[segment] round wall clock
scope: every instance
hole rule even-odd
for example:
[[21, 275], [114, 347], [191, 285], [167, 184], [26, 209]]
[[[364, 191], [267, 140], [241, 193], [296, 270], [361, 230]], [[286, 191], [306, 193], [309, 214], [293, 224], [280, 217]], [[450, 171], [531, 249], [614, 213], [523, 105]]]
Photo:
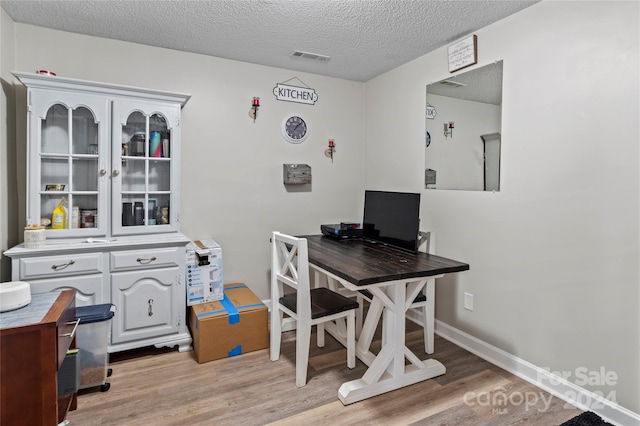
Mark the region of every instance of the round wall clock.
[[284, 118], [282, 124], [281, 129], [284, 139], [291, 143], [300, 143], [304, 141], [308, 135], [308, 126], [305, 120], [299, 116], [295, 115], [291, 115]]

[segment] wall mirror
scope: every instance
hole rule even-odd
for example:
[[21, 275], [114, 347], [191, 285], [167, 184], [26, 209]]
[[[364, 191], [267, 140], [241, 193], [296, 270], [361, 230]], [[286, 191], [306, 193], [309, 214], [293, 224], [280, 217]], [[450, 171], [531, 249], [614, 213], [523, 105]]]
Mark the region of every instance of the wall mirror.
[[436, 189], [483, 191], [500, 191], [502, 85], [503, 61], [498, 61], [491, 64], [451, 76], [444, 80], [429, 84], [426, 88], [426, 112], [425, 189]]

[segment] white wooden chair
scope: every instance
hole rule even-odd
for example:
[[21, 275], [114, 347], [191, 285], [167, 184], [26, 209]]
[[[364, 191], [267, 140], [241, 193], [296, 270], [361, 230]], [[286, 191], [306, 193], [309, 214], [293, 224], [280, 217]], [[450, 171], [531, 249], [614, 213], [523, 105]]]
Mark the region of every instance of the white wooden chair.
[[[279, 359], [280, 351], [283, 315], [285, 313], [296, 321], [296, 386], [301, 387], [306, 384], [311, 332], [312, 326], [317, 325], [317, 346], [324, 347], [324, 323], [330, 321], [342, 322], [346, 319], [347, 355], [347, 367], [355, 368], [355, 312], [358, 307], [358, 302], [323, 287], [310, 289], [307, 239], [298, 238], [273, 231], [272, 236], [271, 316], [270, 357], [273, 362]], [[284, 294], [284, 285], [294, 288], [295, 292]], [[346, 329], [344, 324], [338, 324], [338, 328]]]
[[[434, 319], [435, 303], [435, 278], [427, 280], [424, 288], [415, 298], [409, 309], [414, 310], [420, 313], [421, 319], [416, 319], [416, 316], [408, 314], [407, 318], [419, 325], [423, 326], [425, 349], [426, 354], [432, 354], [434, 350], [435, 318]], [[356, 335], [359, 335], [362, 328], [363, 316], [363, 301], [365, 300], [370, 303], [372, 299], [372, 294], [367, 290], [360, 290], [357, 295], [357, 299], [359, 305], [356, 317]], [[419, 250], [431, 254], [435, 254], [435, 235], [431, 232], [424, 232], [420, 232]]]

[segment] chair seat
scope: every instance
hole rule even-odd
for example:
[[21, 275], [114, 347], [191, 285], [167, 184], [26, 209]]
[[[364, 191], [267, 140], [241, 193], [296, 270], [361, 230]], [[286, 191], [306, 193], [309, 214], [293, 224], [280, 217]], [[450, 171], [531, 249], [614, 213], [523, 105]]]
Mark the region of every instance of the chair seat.
[[[426, 300], [426, 295], [421, 292], [415, 298], [413, 302], [414, 303], [425, 302]], [[373, 294], [369, 291], [365, 289], [361, 290], [358, 290], [359, 292], [360, 293], [370, 300], [374, 299], [373, 298]]]
[[[358, 302], [325, 288], [316, 288], [310, 290], [311, 300], [312, 319], [315, 319], [358, 308]], [[297, 313], [296, 304], [296, 292], [282, 296], [279, 300], [281, 304], [292, 311]]]

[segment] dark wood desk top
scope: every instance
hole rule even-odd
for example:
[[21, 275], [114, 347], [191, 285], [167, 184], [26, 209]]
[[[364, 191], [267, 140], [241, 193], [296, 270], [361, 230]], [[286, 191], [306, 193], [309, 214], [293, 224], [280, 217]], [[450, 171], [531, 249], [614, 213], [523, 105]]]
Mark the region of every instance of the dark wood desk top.
[[320, 235], [302, 236], [308, 240], [309, 263], [317, 266], [355, 285], [360, 286], [395, 280], [425, 277], [454, 272], [469, 270], [468, 264], [434, 255], [423, 253], [414, 254], [401, 251], [384, 245], [367, 242], [357, 239], [337, 239]]

